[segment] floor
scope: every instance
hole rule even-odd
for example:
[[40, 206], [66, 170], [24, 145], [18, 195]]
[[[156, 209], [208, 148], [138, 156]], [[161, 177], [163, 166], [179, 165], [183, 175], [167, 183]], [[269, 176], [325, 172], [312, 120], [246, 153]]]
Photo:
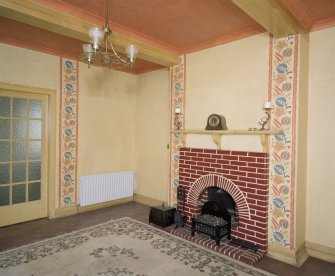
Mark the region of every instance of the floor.
[[[0, 228], [0, 251], [13, 248], [36, 241], [48, 238], [70, 232], [90, 226], [126, 216], [143, 222], [148, 224], [149, 207], [135, 202], [131, 202], [102, 209], [62, 218], [52, 219], [41, 219]], [[299, 268], [265, 257], [258, 263], [255, 266], [262, 269], [280, 276], [293, 276], [298, 275], [309, 276], [331, 276], [335, 275], [335, 264], [326, 262], [310, 257], [308, 259], [303, 266]]]

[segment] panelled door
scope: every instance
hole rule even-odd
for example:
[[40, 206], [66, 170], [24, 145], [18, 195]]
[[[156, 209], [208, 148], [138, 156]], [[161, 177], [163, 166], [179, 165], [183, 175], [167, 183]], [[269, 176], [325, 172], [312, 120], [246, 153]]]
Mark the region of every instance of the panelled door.
[[47, 177], [48, 160], [47, 133], [47, 115], [48, 97], [45, 95], [8, 91], [0, 91], [0, 226], [12, 224], [39, 218], [47, 216], [47, 196], [48, 192]]

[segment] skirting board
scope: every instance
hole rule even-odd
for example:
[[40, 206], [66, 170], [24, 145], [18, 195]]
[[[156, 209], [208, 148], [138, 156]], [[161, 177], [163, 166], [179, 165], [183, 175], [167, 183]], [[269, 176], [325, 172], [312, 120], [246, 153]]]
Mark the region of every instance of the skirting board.
[[335, 248], [328, 247], [326, 246], [311, 242], [307, 241], [305, 243], [306, 250], [309, 256], [317, 258], [328, 262], [335, 263]]
[[77, 214], [78, 212], [78, 206], [71, 206], [67, 207], [61, 208], [55, 210], [55, 218], [64, 217]]
[[81, 213], [98, 209], [108, 207], [125, 203], [130, 202], [131, 202], [134, 200], [133, 197], [130, 197], [126, 198], [110, 201], [96, 204], [87, 206], [79, 206], [78, 211], [78, 213]]
[[98, 209], [112, 206], [129, 202], [134, 201], [133, 197], [130, 197], [122, 199], [116, 200], [101, 203], [87, 206], [72, 206], [61, 208], [55, 210], [55, 216], [56, 218], [68, 216], [77, 214]]
[[163, 202], [166, 207], [168, 204], [167, 202], [159, 200], [145, 196], [136, 194], [134, 194], [134, 201], [151, 207], [151, 206], [155, 206], [162, 205]]
[[269, 244], [268, 249], [267, 256], [274, 259], [293, 265], [299, 267], [307, 260], [308, 256], [304, 244], [297, 249], [299, 250], [289, 250], [285, 248], [275, 245]]

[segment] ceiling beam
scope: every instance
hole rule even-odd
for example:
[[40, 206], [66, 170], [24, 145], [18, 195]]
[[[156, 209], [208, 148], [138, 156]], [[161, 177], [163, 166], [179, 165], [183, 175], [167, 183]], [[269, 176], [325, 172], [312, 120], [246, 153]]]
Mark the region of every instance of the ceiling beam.
[[236, 5], [262, 26], [275, 37], [279, 38], [298, 33], [302, 33], [306, 31], [285, 4], [283, 0], [231, 0]]
[[[84, 20], [59, 11], [55, 10], [31, 0], [0, 0], [0, 16], [8, 18], [43, 29], [86, 42], [89, 42], [88, 34], [88, 30], [92, 27], [97, 25]], [[133, 44], [139, 48], [138, 58], [168, 67], [179, 64], [179, 56], [175, 53], [164, 50], [135, 38], [128, 37], [120, 33], [113, 31], [112, 39], [115, 49], [120, 52], [125, 53], [124, 49], [126, 45]]]

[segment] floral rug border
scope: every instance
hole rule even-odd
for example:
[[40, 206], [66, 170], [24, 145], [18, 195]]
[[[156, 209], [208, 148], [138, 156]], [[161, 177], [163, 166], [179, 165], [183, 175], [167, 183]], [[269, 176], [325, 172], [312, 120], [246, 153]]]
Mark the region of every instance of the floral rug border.
[[[150, 234], [155, 234], [170, 241], [177, 242], [181, 245], [191, 249], [194, 249], [203, 255], [213, 254], [222, 262], [226, 265], [233, 268], [252, 275], [274, 275], [221, 254], [197, 244], [192, 243], [158, 228], [127, 217], [117, 219], [107, 221], [107, 222], [77, 230], [54, 237], [39, 241], [19, 247], [0, 252], [0, 269], [25, 263], [32, 261], [39, 257], [46, 257], [55, 253], [65, 250], [70, 247], [78, 246], [85, 242], [88, 238], [82, 235], [87, 234], [93, 238], [98, 237], [99, 230], [103, 232], [108, 232], [108, 226], [112, 227], [113, 223], [127, 223], [134, 224], [139, 227], [140, 226]], [[121, 231], [112, 233], [118, 235], [128, 235], [132, 234], [139, 239], [151, 239], [148, 237], [140, 235], [139, 236], [133, 226], [128, 233], [124, 228], [120, 227]]]

